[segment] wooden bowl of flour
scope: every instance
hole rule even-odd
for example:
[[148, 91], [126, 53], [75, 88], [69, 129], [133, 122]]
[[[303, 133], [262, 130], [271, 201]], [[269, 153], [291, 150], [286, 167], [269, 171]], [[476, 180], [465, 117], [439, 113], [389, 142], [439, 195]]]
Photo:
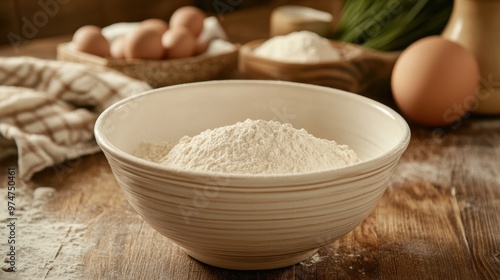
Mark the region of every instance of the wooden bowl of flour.
[[[231, 80], [193, 83], [167, 87], [143, 93], [116, 103], [102, 113], [95, 125], [96, 140], [103, 151], [128, 201], [142, 218], [154, 229], [176, 243], [188, 254], [199, 261], [222, 268], [249, 270], [271, 269], [293, 265], [310, 257], [321, 247], [327, 245], [355, 228], [370, 214], [383, 194], [399, 159], [410, 141], [410, 130], [403, 118], [390, 108], [363, 96], [325, 87], [280, 81]], [[135, 155], [141, 143], [177, 142], [185, 136], [195, 136], [204, 131], [234, 124], [248, 119], [288, 123], [297, 129], [304, 129], [316, 137], [348, 145], [362, 161], [345, 167], [281, 174], [251, 174], [198, 171], [187, 168], [176, 168], [147, 160]]]
[[390, 78], [395, 62], [399, 55], [399, 52], [380, 52], [364, 48], [357, 45], [336, 41], [330, 41], [333, 48], [337, 49], [340, 55], [340, 59], [328, 62], [310, 63], [302, 63], [286, 62], [272, 59], [256, 55], [254, 50], [267, 40], [261, 39], [244, 44], [240, 49], [238, 66], [239, 70], [246, 78], [259, 79], [281, 80], [326, 86], [361, 94], [366, 94], [371, 91], [381, 90], [387, 90], [390, 86]]

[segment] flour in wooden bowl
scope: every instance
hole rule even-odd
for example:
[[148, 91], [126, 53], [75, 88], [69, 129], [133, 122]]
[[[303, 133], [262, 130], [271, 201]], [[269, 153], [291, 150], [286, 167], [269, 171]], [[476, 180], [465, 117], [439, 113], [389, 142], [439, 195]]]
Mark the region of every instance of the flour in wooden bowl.
[[293, 128], [291, 124], [282, 124], [276, 121], [252, 120], [248, 119], [242, 122], [214, 129], [209, 129], [193, 137], [183, 136], [175, 146], [165, 142], [157, 144], [141, 143], [136, 155], [142, 158], [174, 168], [185, 169], [196, 171], [238, 174], [283, 174], [311, 172], [343, 167], [360, 161], [355, 152], [346, 145], [339, 145], [335, 141], [317, 138], [310, 134], [306, 130]]
[[317, 63], [329, 61], [336, 61], [341, 59], [340, 51], [333, 47], [329, 40], [320, 36], [314, 32], [308, 31], [298, 31], [283, 35], [276, 36], [264, 42], [254, 50], [254, 54], [258, 56], [278, 61], [297, 63]]

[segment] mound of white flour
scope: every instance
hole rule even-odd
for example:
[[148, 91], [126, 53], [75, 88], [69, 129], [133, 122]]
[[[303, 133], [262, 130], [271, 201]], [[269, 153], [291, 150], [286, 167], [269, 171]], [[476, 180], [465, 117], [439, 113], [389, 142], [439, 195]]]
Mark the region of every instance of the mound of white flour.
[[222, 173], [243, 174], [285, 174], [316, 171], [346, 166], [360, 161], [354, 151], [345, 145], [339, 145], [334, 141], [317, 138], [303, 129], [297, 130], [289, 124], [282, 124], [275, 121], [253, 120], [248, 120], [231, 125], [205, 131], [193, 137], [183, 136], [175, 146], [165, 142], [157, 144], [142, 143], [136, 153], [139, 157], [175, 168]]
[[266, 41], [253, 50], [254, 54], [266, 58], [284, 62], [307, 63], [313, 63], [339, 60], [341, 58], [340, 53], [337, 49], [332, 46], [329, 40], [309, 31], [297, 31], [284, 35], [276, 36]]

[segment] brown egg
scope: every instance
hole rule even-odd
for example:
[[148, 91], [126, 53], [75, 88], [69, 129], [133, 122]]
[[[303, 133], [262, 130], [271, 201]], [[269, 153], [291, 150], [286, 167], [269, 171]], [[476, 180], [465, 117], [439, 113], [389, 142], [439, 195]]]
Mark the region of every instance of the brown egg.
[[75, 49], [79, 51], [103, 57], [106, 57], [110, 55], [110, 45], [106, 38], [102, 35], [100, 27], [92, 25], [87, 25], [79, 28], [74, 34], [72, 40]]
[[209, 44], [209, 42], [199, 41], [197, 41], [196, 44], [195, 53], [196, 55], [204, 53], [207, 51]]
[[445, 126], [453, 124], [466, 114], [478, 101], [474, 99], [479, 80], [479, 69], [477, 61], [473, 54], [457, 43], [449, 41], [439, 36], [432, 36], [417, 41], [402, 52], [394, 67], [391, 80], [392, 92], [397, 105], [407, 119], [416, 123], [429, 126]]
[[111, 44], [110, 49], [110, 53], [111, 57], [118, 59], [124, 59], [125, 57], [123, 47], [124, 37], [117, 37]]
[[170, 26], [172, 27], [162, 35], [162, 42], [165, 52], [167, 58], [182, 58], [191, 56], [195, 53], [196, 47], [196, 39], [192, 33], [186, 28], [182, 27], [174, 27]]
[[125, 59], [142, 59], [155, 60], [162, 59], [164, 55], [164, 50], [162, 44], [162, 34], [155, 29], [147, 26], [140, 26], [132, 32], [124, 37], [123, 46], [123, 51]]
[[203, 23], [206, 15], [203, 11], [193, 6], [185, 6], [176, 10], [172, 15], [170, 19], [170, 27], [181, 27], [181, 26], [185, 27], [196, 37], [198, 37], [202, 31], [203, 27]]
[[167, 31], [169, 27], [167, 22], [161, 19], [153, 18], [149, 19], [147, 19], [143, 21], [140, 23], [140, 27], [148, 27], [152, 28], [156, 30], [160, 33], [162, 34]]

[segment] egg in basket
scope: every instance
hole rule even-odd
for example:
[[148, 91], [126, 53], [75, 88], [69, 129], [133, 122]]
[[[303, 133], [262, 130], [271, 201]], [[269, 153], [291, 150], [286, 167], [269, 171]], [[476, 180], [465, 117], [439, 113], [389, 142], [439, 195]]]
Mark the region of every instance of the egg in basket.
[[84, 26], [76, 31], [71, 42], [64, 43], [58, 46], [57, 56], [59, 60], [76, 62], [102, 66], [117, 70], [129, 76], [146, 82], [153, 87], [159, 87], [190, 82], [209, 80], [215, 79], [232, 72], [237, 68], [238, 46], [229, 42], [224, 31], [215, 17], [208, 17], [200, 10], [191, 6], [185, 6], [175, 11], [168, 22], [161, 19], [147, 19], [141, 22], [125, 22], [117, 23], [101, 28], [94, 26]]

